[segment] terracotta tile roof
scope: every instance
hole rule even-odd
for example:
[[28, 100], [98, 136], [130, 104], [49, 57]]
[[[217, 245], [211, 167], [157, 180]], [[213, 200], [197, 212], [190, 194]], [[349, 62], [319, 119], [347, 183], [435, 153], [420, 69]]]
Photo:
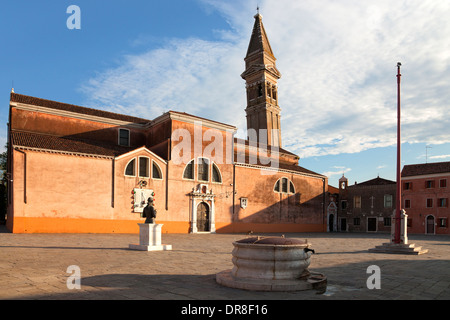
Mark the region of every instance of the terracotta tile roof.
[[349, 188], [353, 187], [364, 186], [371, 186], [390, 185], [395, 185], [396, 183], [397, 182], [378, 177], [377, 178], [360, 183], [354, 184], [356, 185], [349, 186]]
[[171, 114], [176, 114], [181, 116], [185, 116], [195, 118], [201, 121], [206, 121], [215, 123], [221, 125], [228, 126], [234, 128], [235, 128], [234, 126], [217, 121], [201, 117], [186, 113], [187, 112], [183, 112], [171, 110], [166, 113]]
[[11, 142], [13, 147], [32, 149], [44, 151], [65, 152], [70, 153], [92, 155], [111, 157], [117, 156], [123, 154], [132, 150], [132, 148], [109, 144], [101, 141], [72, 139], [74, 138], [61, 137], [27, 132], [13, 131], [11, 133]]
[[333, 186], [329, 185], [328, 186], [328, 192], [331, 194], [339, 194], [339, 189]]
[[[278, 162], [278, 168], [284, 170], [288, 170], [305, 174], [317, 176], [324, 176], [315, 172], [302, 167], [297, 164], [289, 164]], [[301, 158], [293, 153], [282, 148], [279, 148], [279, 153], [282, 154], [288, 155], [288, 156], [297, 160]], [[235, 143], [238, 144], [249, 145], [249, 140], [240, 139], [235, 137]], [[256, 165], [269, 167], [273, 164], [261, 164], [258, 157]], [[257, 146], [261, 148], [267, 148], [269, 147], [265, 144], [258, 143]], [[251, 164], [248, 156], [245, 156], [244, 164]], [[239, 155], [235, 154], [235, 160], [239, 159]]]
[[403, 168], [402, 173], [402, 177], [416, 176], [420, 175], [424, 175], [444, 173], [450, 173], [450, 162], [440, 162], [438, 163], [417, 164], [411, 165], [405, 165]]
[[[297, 155], [287, 150], [280, 147], [279, 148], [279, 152], [282, 153], [292, 156], [298, 159], [300, 159], [301, 158]], [[249, 140], [239, 139], [241, 138], [235, 138], [234, 141], [238, 144], [249, 145]], [[268, 150], [269, 149], [267, 144], [259, 143], [257, 143], [257, 146], [264, 149]]]
[[[274, 163], [261, 163], [259, 158], [250, 160], [249, 156], [245, 156], [244, 159], [240, 159], [235, 153], [235, 161], [239, 164], [252, 166], [253, 165], [263, 167], [272, 168], [270, 167], [276, 168], [282, 170], [287, 170], [300, 173], [303, 174], [315, 176], [319, 176], [324, 178], [328, 178], [325, 176], [307, 169], [296, 164], [288, 164], [279, 162], [278, 164]], [[256, 160], [257, 163], [251, 162], [255, 160]]]
[[140, 124], [144, 124], [150, 122], [150, 120], [115, 113], [106, 111], [83, 107], [75, 105], [58, 102], [35, 97], [20, 94], [16, 93], [11, 93], [10, 101], [20, 103], [39, 106], [54, 109], [95, 116], [107, 118], [116, 120], [120, 120]]
[[322, 176], [325, 178], [327, 177], [317, 173], [300, 166], [296, 165], [292, 165], [284, 164], [280, 163], [279, 165], [280, 169], [295, 171], [297, 172], [311, 175]]

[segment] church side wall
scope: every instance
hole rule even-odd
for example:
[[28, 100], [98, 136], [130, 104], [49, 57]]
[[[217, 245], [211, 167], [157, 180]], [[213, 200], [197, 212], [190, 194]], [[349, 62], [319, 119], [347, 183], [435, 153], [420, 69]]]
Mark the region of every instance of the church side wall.
[[[22, 151], [13, 150], [13, 180], [13, 211], [8, 219], [14, 218], [11, 225], [12, 231], [17, 233], [30, 232], [44, 233], [49, 232], [78, 232], [86, 227], [86, 220], [99, 220], [112, 219], [114, 213], [111, 204], [112, 186], [111, 182], [112, 172], [110, 160], [29, 151]], [[93, 230], [97, 230], [96, 226]], [[85, 230], [89, 232], [89, 228]]]
[[[276, 172], [243, 166], [236, 166], [236, 203], [234, 221], [233, 225], [223, 229], [238, 232], [246, 232], [250, 231], [263, 232], [315, 232], [324, 231], [323, 196], [324, 181], [320, 178], [309, 177], [283, 172]], [[274, 192], [275, 185], [278, 180], [286, 178], [294, 184], [295, 192]], [[247, 205], [244, 209], [240, 204], [242, 198], [247, 199]], [[328, 185], [325, 180], [325, 188]]]

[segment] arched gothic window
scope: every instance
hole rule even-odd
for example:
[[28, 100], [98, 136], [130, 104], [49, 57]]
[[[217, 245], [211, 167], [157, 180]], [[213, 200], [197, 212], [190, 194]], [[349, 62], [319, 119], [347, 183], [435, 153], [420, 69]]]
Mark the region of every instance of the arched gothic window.
[[221, 183], [222, 183], [222, 179], [220, 171], [216, 164], [213, 163], [212, 170], [212, 182]]
[[156, 162], [152, 161], [152, 178], [155, 179], [162, 179], [162, 172], [159, 166]]
[[136, 163], [136, 159], [132, 159], [127, 165], [125, 171], [125, 175], [128, 176], [136, 176], [136, 169], [135, 171]]
[[194, 160], [191, 160], [186, 166], [184, 170], [183, 177], [185, 179], [194, 180]]
[[199, 158], [198, 160], [198, 164], [197, 169], [198, 181], [209, 181], [209, 159], [205, 158]]
[[276, 181], [274, 188], [274, 192], [282, 193], [295, 194], [295, 188], [293, 182], [287, 178], [280, 178], [280, 179]]

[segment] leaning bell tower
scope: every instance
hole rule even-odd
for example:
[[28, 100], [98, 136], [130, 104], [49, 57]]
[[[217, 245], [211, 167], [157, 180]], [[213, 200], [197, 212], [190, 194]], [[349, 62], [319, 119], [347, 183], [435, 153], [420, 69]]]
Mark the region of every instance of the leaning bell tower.
[[[245, 59], [245, 70], [240, 76], [246, 81], [247, 99], [247, 106], [245, 110], [247, 119], [247, 130], [254, 129], [256, 132], [257, 142], [267, 144], [273, 146], [281, 147], [280, 108], [278, 104], [278, 91], [277, 82], [281, 78], [281, 74], [276, 67], [276, 60], [269, 42], [262, 20], [262, 15], [258, 13], [254, 16], [255, 21], [247, 53]], [[253, 141], [254, 137], [249, 136], [248, 139]]]

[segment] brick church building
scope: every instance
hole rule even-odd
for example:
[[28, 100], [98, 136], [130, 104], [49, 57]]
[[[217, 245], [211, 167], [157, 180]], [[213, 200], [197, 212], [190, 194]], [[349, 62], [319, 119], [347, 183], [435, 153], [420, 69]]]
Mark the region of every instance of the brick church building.
[[281, 76], [276, 67], [276, 60], [263, 25], [261, 15], [257, 14], [245, 61], [245, 70], [241, 76], [246, 81], [247, 103], [246, 107], [248, 138], [244, 140], [235, 138], [236, 126], [175, 111], [170, 111], [155, 118], [150, 115], [145, 119], [53, 101], [11, 92], [8, 131], [8, 192], [7, 227], [13, 233], [138, 233], [138, 223], [145, 221], [141, 216], [148, 197], [154, 196], [158, 223], [163, 224], [163, 232], [172, 233], [221, 232], [326, 232], [325, 204], [328, 187], [328, 178], [297, 165], [300, 157], [282, 148], [280, 112], [278, 101], [277, 83]]

